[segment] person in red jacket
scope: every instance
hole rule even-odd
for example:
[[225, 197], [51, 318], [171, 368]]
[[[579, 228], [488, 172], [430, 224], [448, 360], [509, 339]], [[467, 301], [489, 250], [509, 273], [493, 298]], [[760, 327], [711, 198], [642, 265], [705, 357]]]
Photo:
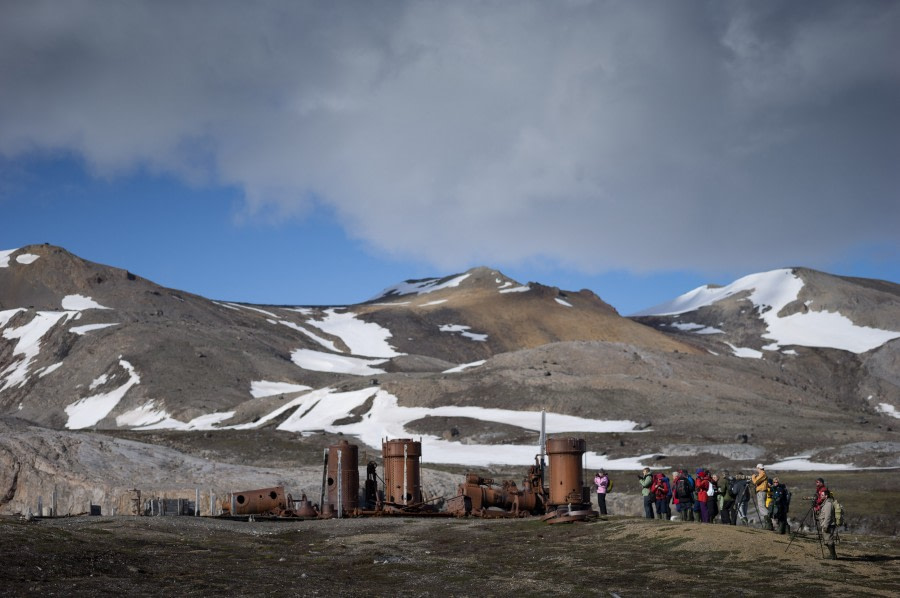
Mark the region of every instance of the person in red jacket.
[[710, 481], [709, 476], [707, 471], [702, 469], [697, 469], [696, 487], [695, 485], [697, 499], [700, 509], [701, 523], [709, 523], [709, 512], [707, 503], [708, 497], [707, 491], [708, 492]]
[[654, 474], [651, 486], [651, 492], [654, 496], [655, 502], [657, 519], [665, 519], [668, 508], [668, 494], [669, 488], [663, 473], [659, 472]]
[[816, 492], [814, 505], [814, 509], [817, 514], [820, 511], [825, 500], [830, 496], [830, 492], [825, 484], [823, 478], [817, 478], [815, 482]]

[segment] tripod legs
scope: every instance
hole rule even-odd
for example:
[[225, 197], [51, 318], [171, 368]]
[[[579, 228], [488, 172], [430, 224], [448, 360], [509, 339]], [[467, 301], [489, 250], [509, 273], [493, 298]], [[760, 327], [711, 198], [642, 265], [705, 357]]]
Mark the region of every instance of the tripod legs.
[[813, 510], [813, 506], [810, 507], [805, 514], [798, 525], [797, 529], [792, 533], [789, 543], [785, 551], [786, 553], [795, 538], [797, 533], [803, 528], [805, 522], [809, 515]]

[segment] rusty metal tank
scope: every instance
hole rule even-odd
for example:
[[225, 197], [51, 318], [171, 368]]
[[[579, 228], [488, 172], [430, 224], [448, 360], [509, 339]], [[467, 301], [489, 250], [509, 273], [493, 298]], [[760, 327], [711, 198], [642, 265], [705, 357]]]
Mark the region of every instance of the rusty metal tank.
[[554, 506], [570, 504], [582, 504], [584, 500], [584, 490], [582, 458], [586, 450], [586, 444], [584, 439], [574, 438], [551, 438], [546, 441], [546, 448], [549, 459], [550, 480], [549, 487], [549, 504]]
[[332, 506], [333, 510], [339, 513], [347, 513], [355, 511], [359, 506], [359, 487], [358, 446], [343, 440], [338, 443], [329, 447], [328, 454], [326, 485], [326, 503]]
[[232, 493], [224, 499], [222, 506], [223, 513], [234, 515], [267, 514], [278, 514], [287, 508], [287, 501], [283, 486]]
[[384, 491], [384, 503], [406, 506], [422, 504], [423, 500], [420, 474], [421, 442], [410, 439], [383, 440], [382, 450], [385, 490]]

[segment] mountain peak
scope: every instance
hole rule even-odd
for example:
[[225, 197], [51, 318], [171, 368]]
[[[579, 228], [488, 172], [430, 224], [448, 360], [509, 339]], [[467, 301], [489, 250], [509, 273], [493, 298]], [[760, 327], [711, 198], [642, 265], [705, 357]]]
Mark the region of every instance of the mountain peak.
[[371, 303], [411, 295], [417, 296], [455, 288], [466, 289], [483, 288], [488, 289], [501, 289], [520, 286], [518, 282], [504, 275], [498, 270], [483, 266], [479, 266], [470, 269], [463, 273], [452, 274], [446, 276], [421, 279], [410, 279], [386, 288], [377, 295], [364, 303]]

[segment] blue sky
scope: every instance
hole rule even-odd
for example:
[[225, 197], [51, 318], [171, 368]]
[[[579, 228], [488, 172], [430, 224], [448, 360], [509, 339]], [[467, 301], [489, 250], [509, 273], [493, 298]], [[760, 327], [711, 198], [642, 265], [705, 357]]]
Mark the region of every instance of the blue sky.
[[218, 299], [279, 304], [341, 304], [362, 301], [400, 280], [452, 274], [480, 264], [493, 267], [522, 282], [535, 281], [571, 290], [589, 288], [626, 315], [710, 282], [725, 284], [747, 273], [800, 264], [838, 274], [900, 281], [900, 122], [900, 77], [892, 57], [900, 54], [900, 5], [894, 2], [845, 3], [703, 2], [328, 3], [271, 1], [251, 5], [242, 2], [130, 3], [111, 11], [105, 3], [8, 2], [0, 6], [0, 241], [0, 250], [49, 241], [89, 260], [122, 267], [164, 285]]

